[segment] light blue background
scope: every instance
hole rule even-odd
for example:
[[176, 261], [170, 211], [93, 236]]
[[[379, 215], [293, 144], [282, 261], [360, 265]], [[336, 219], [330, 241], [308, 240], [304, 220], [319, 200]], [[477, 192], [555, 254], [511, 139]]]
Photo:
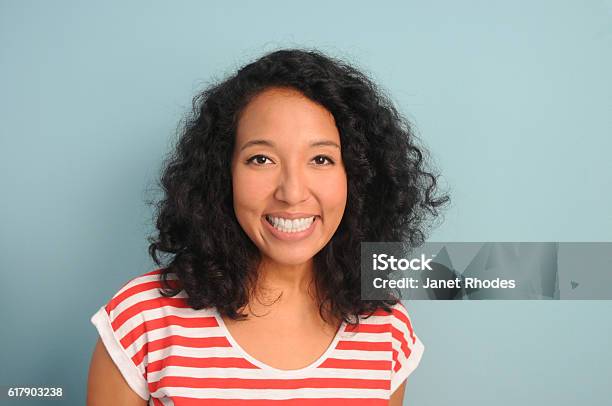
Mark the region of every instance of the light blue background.
[[[152, 269], [144, 240], [151, 227], [151, 209], [143, 202], [156, 196], [150, 190], [181, 118], [189, 110], [191, 98], [211, 80], [232, 72], [236, 67], [278, 47], [311, 46], [354, 62], [384, 87], [427, 144], [454, 200], [431, 241], [612, 241], [612, 79], [612, 3], [608, 1], [542, 1], [496, 2], [484, 1], [386, 2], [379, 6], [351, 1], [252, 1], [244, 2], [164, 1], [0, 1], [0, 6], [0, 267], [3, 283], [0, 307], [2, 318], [0, 385], [64, 387], [64, 404], [84, 404], [89, 360], [97, 335], [88, 318], [128, 279]], [[427, 347], [422, 363], [408, 381], [406, 405], [608, 405], [612, 394], [612, 302], [527, 302], [420, 302], [408, 304], [416, 330]]]

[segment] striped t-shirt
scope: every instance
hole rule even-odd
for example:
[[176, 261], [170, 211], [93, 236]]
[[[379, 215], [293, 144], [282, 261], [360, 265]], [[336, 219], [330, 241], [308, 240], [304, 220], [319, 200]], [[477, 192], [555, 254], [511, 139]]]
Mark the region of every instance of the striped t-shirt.
[[308, 366], [298, 370], [280, 370], [267, 365], [246, 353], [231, 336], [216, 308], [196, 310], [188, 306], [184, 290], [174, 297], [163, 297], [160, 292], [159, 269], [131, 279], [104, 305], [91, 318], [110, 356], [131, 388], [150, 405], [299, 405], [387, 405], [390, 396], [417, 366], [425, 348], [414, 333], [406, 308], [400, 303], [394, 305], [390, 314], [378, 309], [372, 317], [360, 319], [359, 328], [343, 322], [331, 344], [320, 358]]

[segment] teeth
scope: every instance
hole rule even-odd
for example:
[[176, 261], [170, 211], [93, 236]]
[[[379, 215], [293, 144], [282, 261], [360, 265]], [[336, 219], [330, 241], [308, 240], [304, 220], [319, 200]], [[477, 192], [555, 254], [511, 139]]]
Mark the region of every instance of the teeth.
[[267, 215], [266, 218], [274, 227], [280, 231], [288, 233], [293, 233], [303, 231], [309, 228], [312, 224], [314, 220], [314, 216], [298, 219], [286, 219], [275, 217]]

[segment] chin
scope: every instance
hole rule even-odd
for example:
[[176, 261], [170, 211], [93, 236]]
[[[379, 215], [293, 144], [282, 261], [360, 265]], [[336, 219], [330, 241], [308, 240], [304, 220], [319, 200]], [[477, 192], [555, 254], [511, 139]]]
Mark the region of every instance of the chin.
[[297, 265], [301, 265], [311, 261], [316, 253], [315, 252], [309, 253], [291, 255], [291, 252], [285, 252], [281, 255], [267, 254], [266, 255], [269, 259], [274, 262], [283, 265], [289, 265], [293, 266]]
[[304, 264], [312, 260], [314, 258], [311, 256], [309, 257], [294, 257], [286, 258], [288, 257], [280, 258], [271, 258], [273, 261], [279, 264], [284, 265], [295, 266]]

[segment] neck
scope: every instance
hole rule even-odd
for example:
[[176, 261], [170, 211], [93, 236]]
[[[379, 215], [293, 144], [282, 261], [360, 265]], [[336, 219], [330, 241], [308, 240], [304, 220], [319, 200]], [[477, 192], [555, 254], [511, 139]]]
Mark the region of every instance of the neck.
[[314, 282], [314, 262], [311, 258], [307, 263], [295, 265], [279, 264], [267, 258], [262, 258], [258, 267], [256, 285], [248, 304], [249, 313], [256, 315], [272, 314], [276, 317], [287, 317], [291, 319], [304, 320], [304, 318], [313, 317], [319, 321], [319, 305]]
[[280, 264], [270, 260], [269, 258], [262, 258], [258, 268], [257, 289], [272, 290], [283, 294], [283, 297], [294, 297], [307, 295], [311, 291], [314, 280], [314, 264], [312, 259], [305, 263], [299, 264]]
[[295, 311], [311, 311], [318, 306], [316, 297], [314, 281], [314, 263], [312, 259], [305, 263], [292, 265], [286, 264], [280, 264], [264, 257], [260, 261], [257, 271], [257, 278], [256, 285], [251, 293], [250, 308], [257, 313], [270, 311], [278, 312]]

